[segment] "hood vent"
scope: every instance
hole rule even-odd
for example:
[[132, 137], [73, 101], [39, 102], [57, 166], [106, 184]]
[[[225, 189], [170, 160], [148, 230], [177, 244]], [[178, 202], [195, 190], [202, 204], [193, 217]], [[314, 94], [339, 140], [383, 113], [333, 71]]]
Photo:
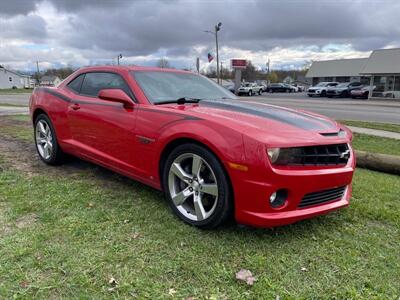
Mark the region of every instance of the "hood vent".
[[320, 133], [320, 135], [327, 137], [345, 137], [346, 134], [344, 130], [339, 130], [341, 131], [336, 132]]

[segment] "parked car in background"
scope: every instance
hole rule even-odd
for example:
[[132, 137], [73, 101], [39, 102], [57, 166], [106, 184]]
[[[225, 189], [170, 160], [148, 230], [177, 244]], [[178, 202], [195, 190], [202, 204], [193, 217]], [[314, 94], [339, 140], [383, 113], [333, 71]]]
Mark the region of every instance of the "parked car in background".
[[260, 95], [261, 95], [263, 91], [263, 87], [260, 85], [256, 83], [244, 83], [238, 90], [238, 95], [246, 95], [251, 96], [257, 93]]
[[321, 97], [325, 97], [326, 96], [326, 92], [328, 88], [337, 86], [340, 83], [336, 82], [321, 82], [316, 85], [309, 88], [307, 92], [307, 95], [310, 97], [317, 96]]
[[345, 83], [341, 83], [334, 87], [327, 88], [326, 95], [328, 98], [337, 97], [349, 97], [352, 90], [357, 89], [363, 88], [363, 84], [360, 82], [349, 82]]
[[288, 85], [291, 89], [292, 92], [300, 92], [301, 91], [300, 88], [295, 85], [289, 84]]
[[269, 85], [267, 89], [267, 92], [273, 93], [278, 92], [293, 92], [294, 90], [294, 88], [289, 86], [288, 84], [282, 83], [273, 83]]
[[297, 88], [297, 92], [304, 92], [305, 91], [305, 87], [302, 85], [295, 83], [292, 85]]
[[233, 83], [231, 83], [223, 85], [223, 87], [233, 93], [235, 93], [235, 88]]
[[[359, 89], [355, 89], [351, 90], [350, 94], [353, 99], [359, 98], [364, 99], [368, 99], [370, 90], [372, 88], [369, 86], [363, 86], [363, 87]], [[375, 85], [372, 89], [373, 90], [375, 89]]]

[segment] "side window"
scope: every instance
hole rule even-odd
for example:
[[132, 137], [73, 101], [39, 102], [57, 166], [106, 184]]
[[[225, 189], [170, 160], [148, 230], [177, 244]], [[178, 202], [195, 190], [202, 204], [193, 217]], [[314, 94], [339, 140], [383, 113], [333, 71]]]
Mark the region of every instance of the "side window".
[[131, 92], [129, 88], [123, 79], [119, 75], [112, 73], [92, 72], [94, 73], [86, 73], [81, 89], [80, 94], [97, 97], [98, 94], [101, 89], [120, 89], [124, 90], [127, 94], [131, 96]]
[[67, 86], [74, 91], [78, 93], [80, 93], [81, 88], [83, 80], [85, 76], [85, 74], [81, 74], [70, 82], [69, 82]]

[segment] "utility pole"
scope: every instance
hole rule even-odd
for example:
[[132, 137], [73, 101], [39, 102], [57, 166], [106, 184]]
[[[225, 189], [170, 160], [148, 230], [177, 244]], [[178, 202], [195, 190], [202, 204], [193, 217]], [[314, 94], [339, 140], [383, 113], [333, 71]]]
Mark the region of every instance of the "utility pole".
[[201, 72], [199, 71], [200, 69], [200, 60], [198, 56], [196, 59], [196, 69], [199, 74]]
[[36, 77], [38, 86], [40, 83], [40, 75], [39, 64], [37, 60], [36, 62], [37, 72]]
[[119, 54], [117, 57], [117, 65], [120, 65], [120, 59], [122, 59], [122, 54]]
[[216, 26], [215, 24], [215, 30], [216, 46], [217, 68], [217, 80], [218, 84], [220, 84], [220, 80], [219, 63], [219, 55], [218, 38], [218, 30], [219, 32], [222, 24], [220, 21]]
[[222, 79], [223, 75], [223, 62], [221, 62], [220, 65], [220, 80], [222, 85], [222, 83], [223, 77]]
[[219, 54], [218, 37], [218, 31], [220, 31], [222, 24], [220, 21], [217, 25], [215, 25], [214, 31], [205, 31], [203, 32], [209, 33], [215, 35], [216, 49], [216, 54], [217, 72], [217, 83], [220, 84], [220, 80], [219, 63]]

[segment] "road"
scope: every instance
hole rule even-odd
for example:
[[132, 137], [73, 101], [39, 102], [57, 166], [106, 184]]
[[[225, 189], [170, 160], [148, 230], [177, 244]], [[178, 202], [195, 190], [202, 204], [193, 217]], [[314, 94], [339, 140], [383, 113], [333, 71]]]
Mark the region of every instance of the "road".
[[[303, 93], [289, 94], [280, 93], [268, 94], [264, 93], [262, 96], [244, 97], [239, 98], [243, 101], [253, 101], [288, 107], [291, 108], [307, 110], [341, 120], [355, 120], [379, 122], [392, 123], [400, 124], [400, 101], [379, 101], [343, 99], [310, 98]], [[0, 104], [28, 105], [29, 98], [29, 94], [15, 94], [13, 95], [0, 95]], [[0, 107], [0, 115], [13, 110], [13, 107]], [[20, 111], [19, 107], [14, 109], [18, 112]]]
[[240, 97], [241, 100], [246, 101], [252, 101], [282, 106], [292, 108], [310, 111], [336, 119], [341, 120], [355, 120], [376, 122], [393, 123], [400, 124], [400, 101], [370, 100], [337, 99], [319, 98], [311, 98], [303, 93], [284, 94], [286, 93], [268, 94], [264, 93], [262, 96]]

